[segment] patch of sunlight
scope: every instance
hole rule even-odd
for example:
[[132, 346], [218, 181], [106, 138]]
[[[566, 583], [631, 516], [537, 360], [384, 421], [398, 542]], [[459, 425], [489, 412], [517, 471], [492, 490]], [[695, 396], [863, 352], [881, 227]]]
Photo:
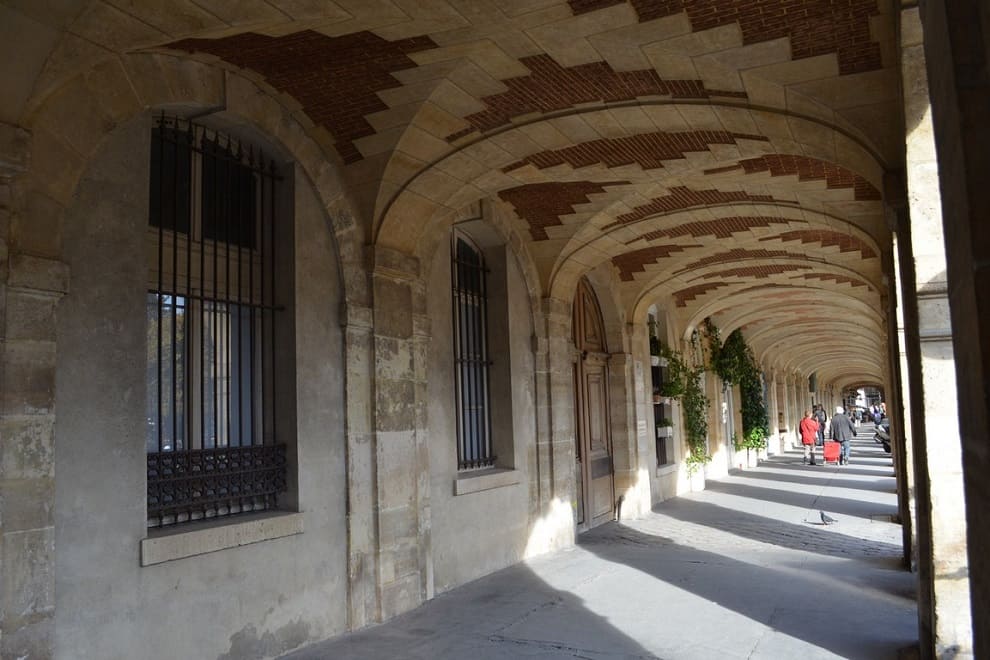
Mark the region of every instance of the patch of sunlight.
[[[695, 564], [682, 564], [684, 573], [663, 579], [621, 560], [613, 561], [600, 556], [594, 558], [595, 572], [561, 570], [560, 564], [535, 562], [529, 566], [539, 578], [552, 588], [572, 595], [575, 599], [566, 601], [569, 607], [579, 607], [600, 617], [616, 630], [652, 654], [662, 657], [803, 657], [827, 659], [844, 657], [815, 642], [801, 639], [799, 628], [815, 628], [813, 622], [796, 626], [777, 624], [800, 620], [794, 612], [785, 612], [772, 602], [761, 602], [759, 598], [747, 601], [744, 611], [727, 591], [725, 600], [718, 595], [723, 589], [708, 586], [681, 588], [671, 582], [707, 582], [698, 575]], [[702, 634], [688, 634], [684, 631], [698, 631], [700, 622], [719, 622]], [[593, 553], [579, 546], [573, 552], [591, 558]], [[575, 565], [587, 568], [589, 562], [573, 561]], [[552, 629], [548, 620], [545, 629]], [[856, 590], [851, 587], [851, 598]]]
[[573, 545], [575, 537], [574, 508], [570, 503], [564, 502], [555, 497], [550, 503], [545, 513], [536, 520], [530, 533], [523, 556], [524, 559], [540, 555], [554, 550]]

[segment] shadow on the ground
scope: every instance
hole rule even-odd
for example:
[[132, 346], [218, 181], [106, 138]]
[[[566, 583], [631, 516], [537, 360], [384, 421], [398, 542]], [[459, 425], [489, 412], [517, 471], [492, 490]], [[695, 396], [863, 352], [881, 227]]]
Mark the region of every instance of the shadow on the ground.
[[896, 515], [897, 509], [895, 505], [888, 505], [860, 499], [837, 496], [759, 487], [741, 483], [714, 480], [706, 482], [706, 491], [776, 503], [807, 509], [824, 510], [849, 516], [854, 516], [868, 519], [873, 515]]
[[[826, 527], [817, 520], [809, 519], [808, 524], [799, 525], [720, 506], [714, 504], [676, 497], [653, 508], [658, 514], [693, 524], [707, 526], [713, 529], [751, 540], [790, 549], [807, 551], [837, 557], [901, 557], [901, 545], [866, 539], [836, 531], [834, 526]], [[840, 516], [850, 515], [832, 508], [827, 511]], [[711, 489], [717, 482], [709, 480], [707, 488]], [[817, 516], [818, 509], [826, 510], [823, 505], [810, 513]]]
[[[608, 561], [625, 564], [657, 579], [688, 591], [706, 600], [770, 626], [776, 630], [847, 658], [865, 659], [896, 658], [897, 650], [916, 641], [913, 617], [907, 611], [913, 604], [907, 601], [891, 602], [891, 592], [866, 590], [839, 579], [828, 579], [827, 567], [802, 566], [807, 576], [796, 570], [783, 570], [740, 561], [729, 555], [689, 548], [663, 536], [644, 533], [616, 523], [610, 523], [585, 534], [579, 539], [580, 546]], [[708, 574], [685, 573], [683, 564], [689, 561]], [[625, 544], [616, 543], [614, 537], [618, 528]], [[902, 570], [899, 574], [901, 582], [908, 583]], [[781, 584], [789, 585], [786, 590], [779, 589]], [[774, 608], [767, 612], [770, 600]], [[855, 607], [849, 604], [854, 597]]]
[[379, 660], [383, 658], [400, 658], [404, 660], [459, 660], [465, 658], [484, 658], [488, 660], [515, 660], [522, 657], [536, 657], [554, 660], [630, 658], [656, 660], [657, 656], [647, 650], [636, 640], [619, 630], [605, 618], [589, 610], [582, 598], [568, 591], [555, 588], [525, 565], [517, 564], [437, 596], [415, 609], [381, 624], [326, 640], [282, 656], [282, 660]]
[[[876, 479], [871, 481], [861, 481], [840, 479], [835, 477], [832, 472], [814, 474], [816, 467], [808, 466], [809, 470], [791, 469], [769, 473], [751, 470], [730, 470], [731, 475], [749, 479], [764, 480], [777, 483], [784, 482], [814, 486], [827, 486], [888, 493], [895, 492], [893, 477], [886, 475], [878, 475]], [[783, 465], [764, 463], [763, 465], [774, 468], [786, 467]], [[791, 468], [801, 468], [806, 466], [785, 466]]]

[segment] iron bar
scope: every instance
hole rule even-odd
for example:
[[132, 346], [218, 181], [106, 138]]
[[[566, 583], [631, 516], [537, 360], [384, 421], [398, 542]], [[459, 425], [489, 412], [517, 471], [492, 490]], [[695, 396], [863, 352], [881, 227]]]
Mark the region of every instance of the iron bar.
[[[276, 367], [275, 326], [275, 319], [273, 314], [269, 314], [271, 323], [271, 335], [270, 339], [272, 356], [271, 361], [272, 394], [271, 398], [273, 414], [272, 419], [272, 443], [276, 442], [278, 437], [276, 424], [277, 420], [276, 385], [277, 371]], [[275, 265], [279, 259], [276, 247], [275, 219], [276, 215], [275, 198], [273, 193], [269, 198], [270, 207], [269, 222], [272, 255], [270, 267], [271, 283], [272, 305], [276, 304], [276, 296]], [[274, 179], [275, 173], [274, 161], [269, 161], [270, 178]], [[264, 436], [261, 442], [264, 443]]]
[[161, 292], [163, 281], [162, 267], [164, 258], [164, 227], [162, 206], [164, 202], [164, 151], [165, 143], [162, 137], [166, 129], [164, 112], [160, 118], [158, 136], [159, 140], [158, 197], [158, 284], [159, 292], [156, 297], [157, 310], [156, 314], [157, 344], [157, 443], [159, 452], [163, 451], [162, 384], [163, 375], [162, 362], [162, 297]]

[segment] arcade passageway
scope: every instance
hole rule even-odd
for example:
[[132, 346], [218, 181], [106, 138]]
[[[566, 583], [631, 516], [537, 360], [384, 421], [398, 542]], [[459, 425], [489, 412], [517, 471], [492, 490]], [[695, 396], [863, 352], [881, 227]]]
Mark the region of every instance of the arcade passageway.
[[[897, 513], [892, 460], [869, 438], [855, 442], [850, 467], [803, 467], [800, 452], [789, 452], [707, 484], [707, 490], [657, 504], [652, 513], [635, 521], [611, 522], [581, 536], [576, 547], [533, 559], [453, 590], [393, 621], [285, 656], [285, 660], [373, 660], [390, 657], [428, 660], [520, 658], [735, 658], [850, 658], [875, 660], [910, 657], [917, 639], [914, 577], [901, 569], [900, 527], [889, 520]], [[823, 509], [839, 522], [824, 527], [818, 513]]]

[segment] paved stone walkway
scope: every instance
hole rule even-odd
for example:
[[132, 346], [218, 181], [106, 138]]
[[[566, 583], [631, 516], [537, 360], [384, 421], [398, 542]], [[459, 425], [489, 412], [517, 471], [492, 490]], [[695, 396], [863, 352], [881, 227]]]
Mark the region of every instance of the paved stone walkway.
[[[337, 659], [507, 660], [515, 658], [572, 658], [755, 659], [893, 658], [917, 641], [915, 577], [900, 567], [901, 527], [889, 521], [896, 513], [892, 460], [871, 440], [854, 442], [850, 466], [804, 466], [796, 451], [709, 483], [707, 490], [661, 503], [647, 519], [606, 524], [581, 536], [577, 547], [516, 565], [441, 595], [417, 609], [390, 622], [312, 646], [285, 657], [295, 660]], [[820, 509], [838, 521], [828, 527], [820, 523]]]

